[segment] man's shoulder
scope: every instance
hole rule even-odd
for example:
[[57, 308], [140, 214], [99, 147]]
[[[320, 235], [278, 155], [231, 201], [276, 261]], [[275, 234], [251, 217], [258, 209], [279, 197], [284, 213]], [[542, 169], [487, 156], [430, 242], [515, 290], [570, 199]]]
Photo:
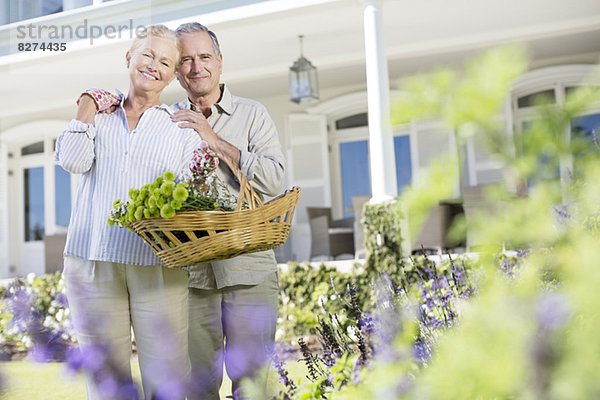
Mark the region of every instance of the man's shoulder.
[[263, 104], [256, 100], [249, 98], [232, 95], [231, 98], [232, 105], [234, 109], [245, 110], [248, 112], [252, 111], [260, 113], [267, 113], [267, 109]]

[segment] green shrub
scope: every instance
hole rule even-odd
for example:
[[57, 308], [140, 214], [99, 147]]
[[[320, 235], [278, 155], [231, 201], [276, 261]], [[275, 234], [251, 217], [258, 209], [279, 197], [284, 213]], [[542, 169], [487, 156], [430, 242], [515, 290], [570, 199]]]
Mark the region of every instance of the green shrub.
[[[600, 146], [595, 131], [582, 152], [581, 141], [564, 141], [564, 133], [574, 119], [589, 112], [589, 105], [600, 102], [600, 87], [583, 87], [569, 94], [565, 102], [544, 107], [524, 131], [513, 136], [506, 133], [497, 116], [514, 79], [524, 71], [526, 61], [517, 47], [489, 51], [470, 62], [464, 75], [444, 70], [403, 83], [404, 94], [395, 114], [398, 122], [433, 118], [445, 122], [457, 135], [457, 147], [462, 148], [466, 140], [476, 134], [495, 159], [504, 162], [508, 184], [499, 183], [489, 195], [491, 200], [505, 203], [501, 213], [482, 213], [467, 227], [496, 248], [513, 243], [522, 248], [498, 255], [487, 251], [464, 263], [470, 266], [474, 296], [447, 296], [455, 290], [451, 279], [453, 268], [403, 260], [391, 251], [376, 246], [395, 248], [396, 243], [385, 241], [377, 226], [367, 235], [375, 254], [366, 267], [364, 276], [377, 276], [379, 272], [397, 272], [398, 282], [376, 287], [373, 307], [379, 314], [377, 329], [379, 344], [369, 362], [362, 363], [353, 348], [336, 358], [335, 366], [313, 381], [298, 385], [294, 392], [280, 395], [284, 399], [558, 399], [600, 399], [600, 344], [598, 340], [600, 299], [600, 261], [598, 257], [598, 225], [600, 186], [596, 182], [600, 172]], [[451, 175], [443, 167], [447, 159], [441, 155], [425, 184], [407, 189], [400, 200], [408, 215], [426, 215], [427, 207], [448, 190]], [[555, 160], [567, 160], [576, 157], [572, 178], [554, 180]], [[528, 197], [515, 197], [512, 183], [536, 182], [528, 190]], [[422, 321], [438, 321], [440, 329], [428, 336]], [[423, 339], [431, 338], [430, 353], [424, 352]], [[522, 145], [516, 155], [514, 140]], [[450, 311], [458, 313], [457, 318], [448, 318]], [[422, 302], [414, 307], [420, 292]], [[413, 231], [402, 234], [412, 238]]]
[[377, 204], [365, 203], [363, 222], [365, 237], [365, 246], [366, 252], [365, 271], [368, 275], [373, 276], [381, 272], [394, 273], [402, 262], [402, 250], [401, 245], [402, 239], [400, 222], [402, 218], [402, 214], [399, 201], [393, 200], [388, 202]]
[[280, 274], [280, 287], [281, 295], [279, 299], [280, 303], [278, 330], [278, 339], [295, 341], [298, 337], [314, 333], [318, 323], [319, 316], [323, 317], [329, 312], [335, 312], [339, 306], [339, 296], [345, 294], [347, 284], [352, 280], [353, 273], [344, 273], [322, 264], [317, 268], [312, 268], [309, 263], [289, 263], [287, 271]]

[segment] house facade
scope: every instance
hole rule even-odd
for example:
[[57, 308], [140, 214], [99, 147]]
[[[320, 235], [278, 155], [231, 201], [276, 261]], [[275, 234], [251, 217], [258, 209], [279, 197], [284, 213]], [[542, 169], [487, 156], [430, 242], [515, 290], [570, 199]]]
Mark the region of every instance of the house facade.
[[[162, 23], [174, 29], [182, 22], [198, 21], [217, 33], [223, 52], [223, 80], [235, 95], [253, 98], [264, 104], [275, 121], [288, 159], [285, 187], [301, 186], [302, 194], [289, 241], [276, 252], [280, 261], [309, 259], [310, 235], [306, 206], [331, 206], [334, 218], [352, 216], [352, 197], [371, 194], [372, 180], [369, 164], [369, 110], [376, 106], [368, 94], [365, 41], [373, 40], [365, 34], [365, 7], [376, 7], [380, 15], [378, 44], [384, 49], [391, 99], [398, 93], [398, 79], [448, 65], [460, 71], [466, 59], [489, 47], [512, 43], [523, 43], [532, 58], [526, 73], [518, 79], [499, 117], [505, 122], [507, 136], [522, 128], [532, 116], [534, 95], [543, 93], [559, 104], [572, 89], [588, 81], [597, 68], [600, 55], [600, 3], [596, 0], [504, 0], [456, 1], [337, 0], [7, 0], [0, 8], [0, 195], [0, 278], [42, 273], [59, 267], [56, 261], [67, 226], [78, 176], [71, 176], [53, 163], [54, 141], [75, 114], [75, 100], [83, 88], [96, 87], [127, 91], [124, 57], [136, 29], [151, 23]], [[454, 135], [435, 120], [392, 127], [393, 163], [398, 193], [405, 186], [418, 180], [431, 159], [441, 152], [454, 147]], [[454, 184], [457, 199], [465, 187], [502, 181], [502, 166], [491, 158], [474, 139], [465, 146], [464, 176]], [[298, 35], [303, 35], [303, 53], [318, 69], [320, 101], [296, 104], [288, 99], [288, 69], [300, 54]], [[595, 130], [600, 124], [600, 104], [575, 120], [567, 135]], [[162, 102], [169, 104], [182, 100], [186, 94], [175, 81], [163, 93]], [[566, 160], [559, 173], [570, 168]]]

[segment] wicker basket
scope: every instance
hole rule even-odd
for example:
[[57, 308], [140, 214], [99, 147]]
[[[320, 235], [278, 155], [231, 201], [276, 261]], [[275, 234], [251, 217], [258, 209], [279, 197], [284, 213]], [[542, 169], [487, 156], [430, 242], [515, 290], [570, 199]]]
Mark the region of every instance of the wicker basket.
[[[220, 154], [214, 154], [228, 165], [240, 183], [240, 191], [236, 211], [192, 211], [178, 212], [173, 218], [155, 218], [141, 219], [130, 223], [131, 228], [153, 248], [154, 252], [167, 267], [176, 268], [225, 259], [248, 253], [276, 248], [285, 243], [291, 227], [291, 223], [300, 192], [299, 187], [294, 187], [264, 204], [238, 168], [229, 158]], [[245, 202], [249, 208], [241, 209]], [[169, 240], [175, 247], [168, 246]], [[159, 233], [167, 237], [167, 242]]]

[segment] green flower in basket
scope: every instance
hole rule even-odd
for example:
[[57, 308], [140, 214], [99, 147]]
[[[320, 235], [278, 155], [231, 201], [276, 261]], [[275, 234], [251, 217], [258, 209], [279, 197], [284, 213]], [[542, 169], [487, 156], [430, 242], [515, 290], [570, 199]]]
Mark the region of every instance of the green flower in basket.
[[190, 164], [190, 175], [181, 182], [176, 182], [175, 173], [168, 171], [156, 178], [154, 182], [146, 184], [139, 188], [130, 188], [129, 193], [129, 198], [125, 203], [119, 199], [115, 200], [107, 224], [131, 229], [130, 224], [134, 221], [146, 218], [173, 218], [177, 211], [215, 210], [226, 211], [231, 211], [235, 209], [237, 200], [215, 174], [219, 159], [212, 154], [208, 153], [206, 146], [196, 150]]
[[[167, 172], [139, 188], [131, 188], [127, 201], [116, 200], [108, 221], [110, 225], [125, 227], [136, 233], [150, 246], [164, 265], [170, 268], [177, 268], [225, 259], [248, 253], [272, 249], [284, 243], [290, 230], [293, 215], [301, 191], [297, 186], [264, 204], [262, 200], [236, 165], [225, 155], [209, 153], [206, 146], [196, 150], [189, 166], [190, 173], [179, 183], [172, 172]], [[233, 196], [226, 185], [216, 175], [219, 160], [224, 162], [240, 185], [239, 195]]]

